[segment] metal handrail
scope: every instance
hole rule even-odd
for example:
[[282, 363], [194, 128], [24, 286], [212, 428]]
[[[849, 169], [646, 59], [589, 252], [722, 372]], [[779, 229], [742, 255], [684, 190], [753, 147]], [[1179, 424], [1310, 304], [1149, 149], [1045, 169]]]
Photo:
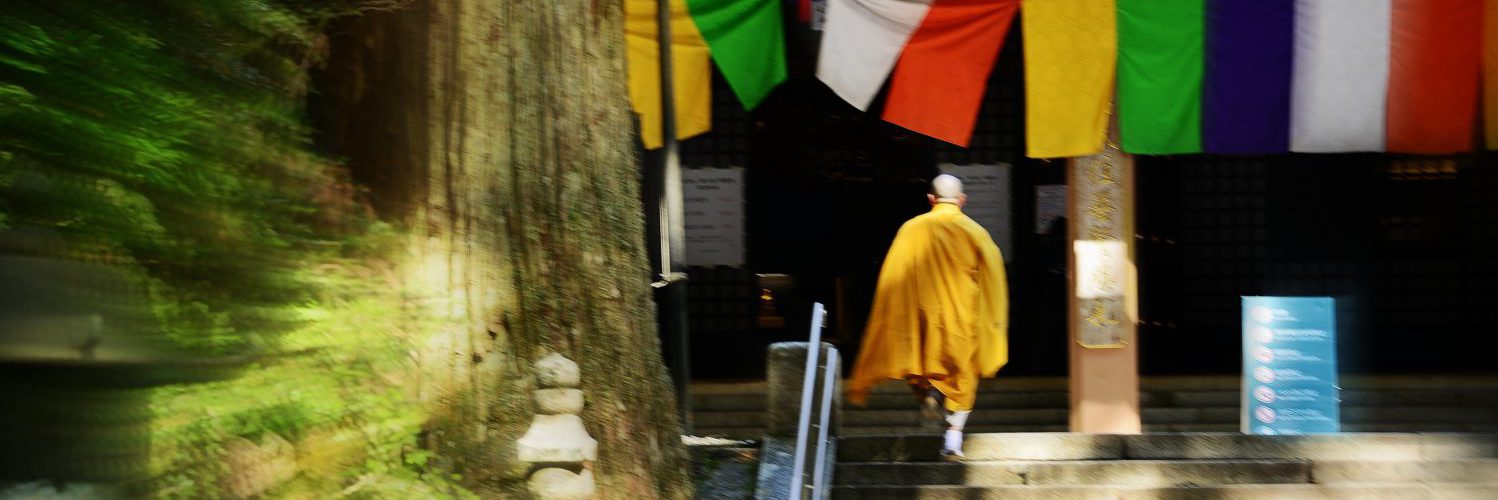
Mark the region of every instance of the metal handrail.
[[813, 477], [810, 484], [812, 500], [820, 500], [824, 495], [828, 485], [822, 484], [825, 473], [825, 462], [829, 441], [829, 425], [831, 414], [832, 397], [835, 387], [838, 353], [836, 349], [829, 349], [824, 365], [820, 404], [815, 409], [818, 415], [817, 440], [809, 443], [815, 381], [818, 374], [817, 363], [820, 356], [821, 333], [826, 313], [823, 303], [814, 303], [809, 344], [803, 379], [801, 400], [794, 458], [794, 465], [789, 494], [790, 500], [800, 500], [808, 486], [805, 479], [808, 446], [815, 446], [815, 459]]

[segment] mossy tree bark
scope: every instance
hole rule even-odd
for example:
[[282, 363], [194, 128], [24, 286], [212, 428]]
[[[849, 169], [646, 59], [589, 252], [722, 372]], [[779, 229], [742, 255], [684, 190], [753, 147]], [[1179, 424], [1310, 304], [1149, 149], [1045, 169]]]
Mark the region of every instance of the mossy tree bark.
[[603, 498], [686, 498], [691, 495], [672, 392], [661, 359], [649, 289], [637, 161], [625, 86], [622, 2], [589, 0], [519, 1], [421, 0], [404, 9], [346, 20], [330, 30], [330, 58], [318, 77], [319, 97], [313, 102], [323, 145], [348, 161], [380, 216], [412, 234], [402, 267], [414, 350], [423, 370], [418, 394], [435, 412], [423, 441], [482, 495], [515, 495], [524, 472], [514, 461], [514, 445], [532, 416], [533, 360], [558, 351], [580, 363], [588, 403], [583, 417], [601, 452], [595, 471]]

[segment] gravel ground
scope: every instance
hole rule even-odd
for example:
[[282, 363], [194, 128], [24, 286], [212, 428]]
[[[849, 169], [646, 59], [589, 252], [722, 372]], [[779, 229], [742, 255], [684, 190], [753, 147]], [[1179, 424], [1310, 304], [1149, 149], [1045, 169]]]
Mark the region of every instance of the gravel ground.
[[753, 499], [759, 464], [759, 448], [752, 442], [704, 438], [684, 437], [684, 442], [688, 445], [692, 461], [692, 475], [696, 490], [695, 498], [701, 500], [738, 500]]

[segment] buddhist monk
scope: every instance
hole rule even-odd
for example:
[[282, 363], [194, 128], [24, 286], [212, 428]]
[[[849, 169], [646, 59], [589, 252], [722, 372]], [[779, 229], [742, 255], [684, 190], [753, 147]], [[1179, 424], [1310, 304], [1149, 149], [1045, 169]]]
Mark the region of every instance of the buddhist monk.
[[905, 380], [910, 386], [928, 417], [944, 421], [946, 428], [943, 456], [962, 457], [962, 430], [974, 406], [979, 378], [991, 378], [1008, 361], [1007, 342], [1008, 305], [1005, 263], [989, 232], [961, 211], [967, 200], [958, 177], [943, 174], [932, 181], [931, 210], [906, 222], [896, 235], [878, 276], [875, 300], [850, 383], [850, 402], [864, 406], [870, 387], [887, 380]]

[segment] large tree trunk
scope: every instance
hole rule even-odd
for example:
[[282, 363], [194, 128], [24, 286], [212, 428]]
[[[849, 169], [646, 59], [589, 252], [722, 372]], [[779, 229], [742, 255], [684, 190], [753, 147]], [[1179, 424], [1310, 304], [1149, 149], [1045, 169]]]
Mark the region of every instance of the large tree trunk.
[[332, 27], [330, 60], [318, 79], [321, 142], [349, 161], [356, 179], [364, 183], [380, 216], [412, 233], [405, 270], [414, 352], [424, 368], [419, 396], [437, 411], [423, 442], [465, 477], [463, 482], [486, 496], [515, 495], [524, 472], [515, 461], [515, 443], [532, 419], [533, 360], [557, 351], [580, 363], [588, 403], [583, 417], [601, 452], [595, 469], [602, 498], [683, 498], [691, 496], [672, 393], [662, 364], [649, 291], [638, 174], [625, 87], [622, 3], [578, 0], [520, 1], [426, 0], [399, 11], [375, 13]]

